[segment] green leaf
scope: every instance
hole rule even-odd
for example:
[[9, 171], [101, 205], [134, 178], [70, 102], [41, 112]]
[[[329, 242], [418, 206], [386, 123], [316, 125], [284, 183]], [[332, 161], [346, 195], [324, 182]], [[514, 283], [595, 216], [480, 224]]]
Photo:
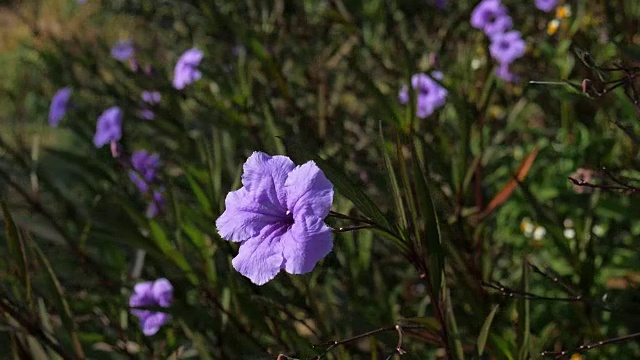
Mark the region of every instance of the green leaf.
[[[518, 301], [518, 332], [517, 337], [519, 348], [518, 359], [525, 360], [529, 358], [530, 338], [530, 300], [525, 297], [521, 297]], [[523, 292], [529, 292], [529, 273], [530, 269], [526, 257], [522, 263], [522, 267], [521, 288]]]
[[478, 354], [480, 357], [483, 353], [491, 326], [496, 313], [499, 308], [499, 304], [496, 304], [490, 313], [485, 320], [481, 328], [477, 341], [477, 346]]
[[3, 199], [0, 203], [2, 208], [3, 218], [5, 225], [5, 231], [11, 260], [18, 259], [18, 275], [25, 286], [27, 302], [31, 305], [32, 303], [32, 294], [31, 279], [28, 266], [25, 245], [23, 240], [5, 202]]
[[73, 348], [77, 357], [83, 359], [86, 357], [77, 333], [77, 326], [74, 320], [73, 314], [66, 298], [62, 287], [57, 276], [48, 259], [44, 253], [39, 247], [35, 241], [31, 241], [31, 245], [34, 249], [40, 261], [46, 270], [47, 272], [50, 283], [55, 291], [56, 297], [53, 299], [57, 302], [62, 321], [70, 336], [73, 343]]
[[203, 188], [199, 185], [196, 179], [187, 171], [186, 176], [187, 180], [192, 191], [200, 203], [201, 207], [199, 208], [205, 213], [203, 214], [209, 217], [213, 217], [212, 208], [211, 203]]
[[198, 285], [199, 281], [183, 254], [175, 249], [169, 240], [166, 233], [155, 220], [150, 220], [149, 224], [151, 235], [161, 252], [166, 256], [177, 266], [181, 269], [186, 276], [193, 285]]
[[425, 223], [425, 227], [424, 238], [426, 255], [426, 264], [429, 270], [429, 274], [432, 287], [433, 301], [437, 301], [441, 289], [445, 263], [444, 253], [441, 236], [440, 223], [429, 187], [429, 183], [423, 161], [420, 161], [419, 154], [415, 142], [413, 142], [412, 151], [413, 162], [416, 191], [416, 196], [420, 210], [420, 214]]

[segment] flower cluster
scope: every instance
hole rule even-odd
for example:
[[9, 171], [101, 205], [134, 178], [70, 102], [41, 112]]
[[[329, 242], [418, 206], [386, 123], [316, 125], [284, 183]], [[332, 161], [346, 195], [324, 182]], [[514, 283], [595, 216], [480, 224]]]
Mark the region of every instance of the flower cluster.
[[[268, 225], [275, 233], [252, 234], [252, 237], [263, 236], [270, 242], [278, 238], [282, 260], [278, 265], [290, 272], [299, 273], [310, 271], [318, 260], [327, 254], [333, 245], [330, 229], [321, 221], [328, 213], [333, 193], [331, 185], [324, 177], [313, 164], [306, 164], [296, 171], [291, 164], [291, 188], [286, 192], [291, 202], [283, 203], [289, 209], [280, 222]], [[113, 158], [124, 158], [123, 163], [131, 181], [147, 201], [146, 217], [152, 218], [161, 213], [165, 205], [164, 188], [159, 182], [158, 170], [161, 164], [159, 155], [142, 150], [134, 152], [129, 158], [120, 142], [123, 136], [124, 111], [118, 106], [112, 106], [103, 111], [97, 119], [93, 142], [97, 149], [109, 144]], [[173, 297], [173, 287], [166, 278], [136, 284], [129, 300], [132, 314], [139, 319], [142, 332], [148, 336], [154, 335], [170, 318], [169, 314], [147, 307], [170, 307]], [[203, 77], [198, 67], [204, 56], [200, 50], [193, 48], [183, 53], [178, 60], [174, 70], [173, 84], [175, 88], [181, 90]], [[110, 51], [111, 57], [120, 62], [127, 62], [133, 72], [152, 78], [157, 74], [150, 64], [140, 65], [136, 57], [136, 46], [132, 40], [123, 40], [115, 44]], [[48, 117], [50, 127], [57, 127], [71, 107], [72, 88], [64, 86], [52, 96]], [[142, 94], [138, 114], [142, 119], [151, 120], [155, 117], [154, 108], [162, 101], [162, 94], [155, 90], [144, 90]], [[260, 263], [260, 253], [248, 254], [246, 250], [255, 245], [246, 237], [246, 244], [235, 262], [244, 268], [251, 266], [246, 260], [251, 257]], [[239, 204], [237, 208], [228, 205], [229, 211], [244, 211]], [[241, 226], [253, 219], [238, 219]], [[310, 181], [299, 178], [307, 175], [312, 176]], [[260, 194], [260, 189], [253, 189], [251, 194]], [[262, 243], [259, 248], [269, 247], [269, 243]], [[273, 168], [274, 176], [282, 169]], [[86, 0], [77, 0], [77, 4], [85, 4]], [[309, 256], [306, 250], [316, 252]], [[286, 184], [278, 183], [279, 189]], [[265, 280], [256, 278], [256, 282]]]
[[257, 285], [262, 285], [272, 279], [282, 270], [292, 274], [303, 274], [311, 271], [317, 263], [331, 251], [333, 244], [331, 229], [324, 223], [324, 219], [328, 214], [333, 201], [333, 186], [314, 162], [310, 161], [298, 167], [287, 156], [270, 156], [261, 152], [254, 152], [244, 164], [242, 180], [243, 187], [228, 194], [225, 201], [226, 210], [216, 221], [217, 230], [222, 238], [240, 243], [239, 253], [232, 261], [233, 267]]
[[[418, 118], [425, 118], [429, 116], [437, 109], [445, 104], [447, 96], [447, 90], [441, 86], [428, 75], [423, 73], [415, 74], [411, 77], [411, 86], [414, 90], [416, 94], [416, 114]], [[407, 104], [410, 99], [408, 86], [404, 85], [401, 89], [398, 95], [398, 99], [401, 104]], [[435, 79], [440, 80], [443, 78], [442, 73], [436, 71], [431, 74]]]
[[491, 56], [497, 61], [499, 65], [495, 72], [497, 76], [506, 81], [515, 81], [516, 77], [510, 70], [510, 65], [517, 59], [523, 56], [526, 49], [526, 45], [519, 31], [514, 30], [510, 30], [513, 24], [513, 19], [509, 16], [507, 8], [498, 0], [482, 0], [474, 9], [471, 16], [471, 25], [476, 28], [482, 30], [489, 38], [491, 42], [490, 49]]
[[129, 178], [140, 192], [150, 200], [146, 212], [147, 218], [152, 218], [158, 215], [163, 209], [165, 202], [163, 195], [164, 188], [156, 184], [157, 180], [157, 171], [160, 165], [160, 156], [156, 153], [150, 153], [144, 150], [140, 150], [133, 153], [131, 157], [131, 170], [129, 170]]
[[131, 314], [135, 316], [139, 319], [142, 332], [147, 336], [151, 336], [157, 333], [162, 325], [164, 325], [170, 318], [169, 314], [162, 312], [134, 308], [140, 307], [160, 307], [167, 308], [171, 305], [173, 298], [173, 287], [167, 279], [161, 278], [154, 281], [144, 282], [136, 284], [129, 300], [129, 306], [134, 309], [131, 309]]

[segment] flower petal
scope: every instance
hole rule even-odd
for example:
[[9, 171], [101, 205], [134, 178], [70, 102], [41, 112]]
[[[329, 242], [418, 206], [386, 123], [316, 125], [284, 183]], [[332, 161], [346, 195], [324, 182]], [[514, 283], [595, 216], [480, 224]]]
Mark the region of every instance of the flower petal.
[[321, 219], [306, 214], [297, 218], [291, 228], [282, 238], [283, 253], [285, 260], [285, 270], [292, 274], [301, 274], [309, 272], [314, 268], [318, 261], [325, 257], [331, 250], [333, 245], [331, 229]]
[[260, 235], [252, 238], [243, 243], [240, 247], [238, 255], [232, 261], [233, 267], [243, 275], [247, 277], [256, 285], [262, 285], [275, 277], [281, 269], [284, 261], [281, 237], [285, 229], [280, 222], [277, 224], [272, 224], [264, 228]]
[[242, 183], [246, 189], [254, 195], [255, 200], [266, 205], [271, 204], [276, 208], [278, 212], [286, 213], [286, 193], [283, 189], [288, 175], [296, 166], [287, 156], [270, 156], [261, 152], [254, 152], [247, 160], [243, 167]]
[[331, 207], [333, 199], [333, 186], [318, 166], [312, 161], [297, 167], [289, 173], [285, 185], [287, 204], [287, 209], [291, 210], [296, 218], [297, 213], [303, 210], [313, 217], [322, 219], [327, 216]]
[[216, 225], [219, 235], [223, 238], [231, 241], [240, 242], [247, 240], [258, 235], [265, 226], [281, 221], [285, 215], [286, 211], [282, 210], [275, 212], [271, 206], [266, 206], [255, 200], [245, 187], [238, 190], [230, 192], [225, 199], [225, 204], [226, 208], [222, 215], [216, 221]]
[[151, 315], [147, 317], [143, 320], [141, 320], [141, 325], [144, 335], [149, 336], [155, 335], [159, 331], [160, 327], [166, 323], [170, 319], [170, 315], [165, 313], [160, 312], [156, 312]]
[[163, 307], [167, 307], [171, 304], [173, 296], [173, 286], [166, 278], [161, 278], [156, 280], [153, 284], [151, 291], [155, 300], [159, 306]]

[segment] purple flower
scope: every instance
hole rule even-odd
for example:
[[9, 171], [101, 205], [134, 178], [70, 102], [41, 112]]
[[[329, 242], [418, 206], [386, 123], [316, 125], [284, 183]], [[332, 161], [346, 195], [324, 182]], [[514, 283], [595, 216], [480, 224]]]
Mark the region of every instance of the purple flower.
[[510, 63], [501, 63], [503, 64], [499, 64], [498, 68], [496, 68], [496, 76], [502, 79], [503, 80], [510, 82], [514, 82], [518, 81], [518, 77], [510, 71]]
[[472, 13], [470, 22], [473, 27], [484, 31], [485, 34], [490, 37], [497, 33], [501, 33], [511, 28], [512, 24], [512, 19], [507, 13], [507, 8], [501, 4], [500, 0], [483, 0], [475, 7]]
[[522, 57], [524, 55], [526, 48], [525, 42], [522, 38], [520, 32], [514, 30], [508, 32], [494, 35], [491, 40], [491, 44], [489, 49], [492, 57], [502, 64], [509, 64], [518, 58]]
[[257, 285], [262, 285], [275, 277], [283, 269], [290, 274], [303, 274], [311, 271], [319, 261], [331, 251], [333, 245], [331, 229], [322, 220], [328, 215], [333, 199], [333, 186], [312, 160], [298, 167], [287, 156], [270, 156], [261, 152], [254, 152], [244, 164], [242, 179], [243, 187], [228, 194], [225, 201], [226, 209], [216, 222], [217, 229], [221, 237], [241, 244], [238, 255], [232, 261], [234, 268]]
[[557, 5], [557, 0], [535, 0], [535, 6], [540, 10], [548, 13], [552, 11]]
[[[162, 307], [167, 308], [171, 305], [173, 296], [173, 288], [170, 282], [166, 278], [161, 278], [154, 281], [144, 282], [136, 284], [129, 300], [129, 307]], [[170, 315], [166, 313], [149, 310], [135, 309], [131, 309], [131, 314], [138, 317], [144, 335], [151, 336], [157, 333], [160, 327], [166, 323], [170, 319]]]
[[122, 133], [122, 122], [123, 114], [120, 108], [116, 106], [113, 106], [102, 113], [97, 121], [97, 129], [93, 141], [95, 146], [99, 148], [110, 142], [120, 140]]
[[129, 178], [136, 186], [141, 193], [145, 193], [148, 191], [149, 185], [156, 180], [157, 170], [160, 165], [160, 156], [156, 153], [150, 153], [144, 150], [140, 150], [133, 153], [131, 157], [131, 164], [132, 168], [129, 172]]
[[[153, 106], [159, 104], [161, 100], [161, 93], [157, 91], [142, 91], [142, 101], [145, 103]], [[155, 114], [146, 104], [142, 104], [141, 108], [138, 112], [138, 116], [146, 120], [152, 120], [155, 118]]]
[[151, 110], [143, 106], [137, 113], [139, 117], [145, 120], [153, 120], [155, 117], [155, 113]]
[[198, 80], [202, 77], [202, 73], [197, 68], [203, 58], [203, 54], [199, 49], [193, 48], [184, 52], [177, 61], [174, 71], [173, 87], [181, 91], [188, 85]]
[[[411, 79], [411, 86], [416, 92], [416, 114], [418, 118], [425, 118], [429, 116], [437, 109], [445, 104], [447, 96], [447, 90], [441, 86], [426, 74], [422, 73], [414, 74]], [[408, 86], [403, 86], [398, 94], [398, 98], [401, 104], [407, 104], [409, 100]], [[434, 78], [441, 80], [443, 76], [440, 72], [434, 71], [432, 74]]]
[[64, 87], [57, 91], [53, 97], [51, 102], [49, 114], [48, 118], [50, 126], [56, 127], [60, 121], [64, 116], [68, 110], [70, 105], [70, 99], [72, 91], [70, 87]]
[[158, 190], [154, 191], [152, 195], [145, 214], [147, 218], [153, 218], [160, 214], [165, 206], [166, 202], [162, 193], [164, 190], [163, 186]]
[[156, 105], [160, 103], [161, 99], [161, 93], [158, 91], [143, 91], [142, 94], [142, 100], [147, 103], [151, 105]]
[[124, 40], [119, 42], [111, 48], [111, 56], [117, 60], [123, 62], [128, 60], [134, 55], [135, 51], [134, 42], [131, 40]]

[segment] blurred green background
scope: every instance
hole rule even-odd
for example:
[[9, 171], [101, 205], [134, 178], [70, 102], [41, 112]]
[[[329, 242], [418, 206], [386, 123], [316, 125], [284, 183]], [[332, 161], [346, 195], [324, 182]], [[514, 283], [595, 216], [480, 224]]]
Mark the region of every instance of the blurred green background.
[[[0, 184], [6, 240], [0, 244], [0, 358], [17, 359], [275, 359], [280, 353], [291, 358], [366, 359], [398, 358], [396, 324], [404, 328], [402, 359], [537, 359], [542, 351], [568, 350], [567, 358], [632, 359], [640, 357], [637, 340], [616, 343], [578, 354], [579, 345], [639, 332], [640, 277], [637, 244], [640, 229], [633, 187], [638, 184], [638, 107], [630, 100], [636, 77], [605, 96], [590, 98], [579, 91], [583, 79], [590, 79], [598, 90], [634, 72], [639, 60], [640, 3], [633, 1], [560, 1], [570, 15], [537, 11], [533, 1], [503, 1], [527, 44], [526, 54], [511, 67], [520, 79], [512, 84], [496, 78], [486, 36], [468, 23], [476, 1], [449, 1], [442, 10], [429, 1], [376, 0], [224, 1], [114, 0], [110, 1], [28, 0], [0, 4]], [[239, 187], [242, 164], [253, 151], [290, 155], [298, 164], [314, 158], [337, 187], [333, 210], [363, 219], [378, 211], [398, 236], [396, 241], [370, 230], [336, 233], [332, 252], [307, 275], [280, 274], [265, 286], [255, 286], [230, 266], [238, 247], [218, 236], [214, 220], [223, 212], [226, 193]], [[138, 194], [121, 162], [107, 148], [95, 149], [92, 140], [98, 115], [115, 104], [125, 112], [123, 146], [128, 151], [144, 149], [160, 153], [167, 205], [160, 217], [145, 218], [145, 199]], [[143, 336], [127, 305], [134, 283], [166, 276], [175, 286], [172, 320], [151, 338]], [[396, 96], [414, 73], [440, 71], [449, 94], [446, 105], [424, 120], [416, 118], [414, 106], [401, 106]], [[172, 89], [173, 68], [179, 55], [194, 46], [204, 51], [203, 78], [183, 91]], [[56, 129], [46, 122], [52, 95], [63, 86], [73, 87], [73, 106]], [[154, 69], [152, 77], [132, 70], [130, 63], [113, 60], [109, 50], [118, 40], [135, 40], [137, 63]], [[138, 118], [141, 91], [158, 89], [163, 97], [152, 122]], [[567, 178], [581, 168], [593, 171], [593, 184], [627, 185], [626, 191], [574, 187]], [[380, 328], [385, 331], [346, 342], [324, 353], [331, 343]], [[598, 72], [593, 64], [625, 67], [628, 72]], [[424, 279], [420, 264], [442, 281], [442, 287]], [[580, 60], [575, 51], [586, 50], [594, 62]], [[332, 217], [326, 221], [333, 227], [351, 225]], [[485, 285], [494, 281], [509, 289], [500, 292]], [[435, 213], [423, 206], [423, 198], [433, 199]], [[362, 208], [365, 196], [378, 210]], [[551, 81], [557, 84], [536, 86], [528, 81]], [[404, 248], [421, 259], [413, 263]]]

